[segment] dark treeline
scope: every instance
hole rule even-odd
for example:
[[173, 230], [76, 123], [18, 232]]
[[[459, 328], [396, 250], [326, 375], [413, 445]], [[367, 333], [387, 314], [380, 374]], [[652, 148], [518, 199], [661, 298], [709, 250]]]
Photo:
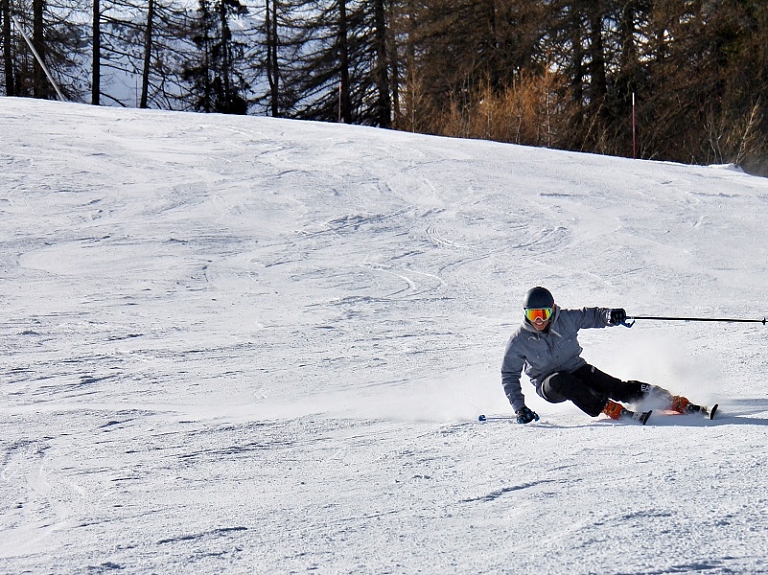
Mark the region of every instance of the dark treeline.
[[434, 134], [484, 139], [623, 156], [703, 164], [737, 163], [754, 172], [768, 174], [768, 3], [764, 0], [195, 0], [0, 0], [1, 89], [9, 96], [56, 98], [58, 88], [65, 99], [90, 103], [347, 122]]

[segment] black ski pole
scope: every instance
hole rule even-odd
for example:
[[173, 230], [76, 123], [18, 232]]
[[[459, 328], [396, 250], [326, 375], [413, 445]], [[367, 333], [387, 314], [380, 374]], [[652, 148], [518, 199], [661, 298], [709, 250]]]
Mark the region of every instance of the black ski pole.
[[760, 323], [765, 325], [768, 321], [765, 317], [762, 319], [749, 319], [727, 318], [712, 318], [690, 317], [649, 316], [629, 316], [625, 319], [631, 320], [631, 324], [624, 324], [630, 327], [634, 324], [635, 320], [656, 320], [661, 321], [714, 322], [739, 323]]

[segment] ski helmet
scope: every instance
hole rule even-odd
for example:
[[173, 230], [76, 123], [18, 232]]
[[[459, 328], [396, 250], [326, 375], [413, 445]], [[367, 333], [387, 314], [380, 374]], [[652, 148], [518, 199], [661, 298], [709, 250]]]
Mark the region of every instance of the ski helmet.
[[530, 289], [527, 293], [524, 300], [524, 309], [529, 309], [552, 308], [554, 305], [554, 300], [552, 294], [545, 288], [538, 286]]

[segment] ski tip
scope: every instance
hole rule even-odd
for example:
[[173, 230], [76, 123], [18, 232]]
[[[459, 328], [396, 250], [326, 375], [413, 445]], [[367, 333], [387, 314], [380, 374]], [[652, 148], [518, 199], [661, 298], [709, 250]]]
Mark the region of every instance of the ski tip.
[[486, 416], [483, 414], [482, 414], [478, 416], [478, 421], [482, 422], [486, 421]]
[[709, 410], [709, 419], [711, 420], [713, 419], [718, 408], [718, 404], [714, 404]]
[[640, 422], [644, 425], [646, 424], [652, 413], [652, 410], [650, 410], [641, 414]]

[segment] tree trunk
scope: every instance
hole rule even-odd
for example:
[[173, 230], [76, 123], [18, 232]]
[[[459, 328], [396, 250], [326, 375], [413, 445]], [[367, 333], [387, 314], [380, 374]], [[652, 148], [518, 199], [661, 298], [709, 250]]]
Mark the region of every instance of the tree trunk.
[[2, 0], [2, 32], [4, 52], [5, 83], [6, 87], [6, 95], [12, 97], [16, 95], [15, 88], [15, 81], [13, 71], [13, 61], [11, 48], [12, 46], [12, 38], [10, 14], [10, 0]]
[[272, 117], [279, 117], [279, 73], [277, 53], [278, 48], [277, 27], [277, 0], [266, 0], [266, 14], [265, 19], [267, 54], [266, 69], [270, 92], [270, 105]]
[[399, 87], [400, 71], [398, 52], [397, 36], [393, 29], [396, 15], [396, 9], [391, 1], [390, 4], [390, 11], [389, 20], [390, 24], [387, 35], [387, 40], [390, 47], [388, 52], [389, 56], [390, 70], [390, 84], [391, 102], [390, 106], [392, 111], [391, 116], [397, 126], [401, 123], [398, 120], [400, 109]]
[[[33, 0], [33, 37], [32, 42], [41, 60], [44, 62], [46, 53], [45, 49], [43, 16], [45, 9], [45, 0]], [[49, 97], [48, 81], [44, 70], [40, 63], [35, 58], [33, 66], [33, 94], [35, 98], [46, 99]]]
[[604, 22], [603, 13], [600, 0], [592, 0], [589, 5], [588, 19], [590, 32], [589, 54], [590, 58], [589, 70], [590, 76], [590, 104], [595, 107], [594, 113], [603, 114], [603, 106], [607, 93], [607, 82], [605, 64], [605, 58], [602, 27]]
[[347, 30], [346, 0], [339, 0], [339, 22], [338, 41], [340, 65], [340, 99], [339, 103], [340, 107], [339, 119], [345, 123], [352, 123], [352, 116], [350, 90], [349, 68]]
[[384, 0], [375, 0], [375, 4], [374, 8], [376, 32], [375, 37], [377, 58], [375, 68], [376, 83], [378, 94], [377, 109], [376, 113], [378, 125], [383, 128], [391, 128], [391, 107], [389, 91], [387, 48], [387, 41], [386, 18]]
[[144, 56], [142, 76], [142, 87], [139, 108], [148, 108], [149, 76], [150, 72], [152, 48], [153, 36], [153, 25], [155, 0], [149, 0], [148, 5], [147, 20], [146, 24], [144, 50]]
[[203, 22], [203, 36], [202, 43], [204, 52], [203, 53], [203, 90], [204, 94], [203, 101], [203, 111], [209, 114], [212, 110], [212, 88], [210, 79], [211, 57], [211, 44], [209, 32], [210, 15], [209, 8], [209, 4], [207, 0], [201, 0], [200, 4], [201, 6]]
[[99, 105], [100, 101], [101, 54], [100, 7], [100, 0], [93, 0], [93, 21], [92, 25], [93, 33], [92, 93], [92, 105]]
[[219, 13], [221, 33], [221, 57], [222, 67], [221, 71], [224, 102], [228, 109], [232, 101], [231, 86], [230, 42], [231, 40], [231, 33], [228, 25], [227, 14], [227, 5], [224, 0], [220, 0], [219, 5]]

